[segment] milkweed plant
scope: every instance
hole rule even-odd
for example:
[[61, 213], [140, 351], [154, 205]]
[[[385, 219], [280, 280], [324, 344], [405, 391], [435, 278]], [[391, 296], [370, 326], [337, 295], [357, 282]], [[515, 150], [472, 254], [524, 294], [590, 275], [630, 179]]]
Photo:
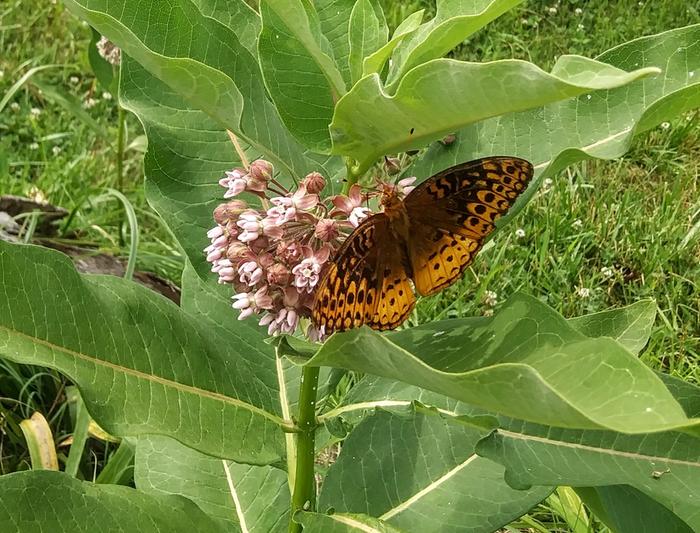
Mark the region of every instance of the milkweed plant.
[[106, 468], [113, 470], [133, 463], [133, 486], [80, 480], [76, 468], [39, 468], [0, 476], [0, 520], [4, 531], [259, 531], [496, 532], [541, 503], [582, 502], [612, 531], [700, 531], [698, 388], [647, 368], [636, 355], [645, 347], [655, 320], [656, 304], [647, 300], [589, 315], [565, 318], [534, 296], [513, 294], [490, 315], [417, 324], [413, 319], [394, 331], [380, 332], [363, 326], [336, 333], [319, 331], [310, 318], [315, 290], [343, 241], [381, 208], [376, 200], [392, 186], [399, 197], [445, 169], [484, 157], [507, 156], [528, 160], [536, 172], [528, 187], [496, 225], [496, 233], [515, 219], [543, 182], [577, 161], [622, 157], [635, 136], [698, 106], [700, 93], [700, 26], [689, 26], [623, 43], [594, 59], [564, 54], [548, 72], [527, 61], [466, 62], [443, 57], [493, 20], [521, 2], [514, 0], [438, 1], [433, 19], [418, 10], [390, 32], [378, 0], [261, 0], [253, 10], [246, 1], [125, 0], [64, 0], [66, 6], [103, 36], [102, 53], [119, 60], [119, 104], [140, 118], [149, 140], [145, 163], [146, 196], [180, 243], [186, 259], [180, 306], [128, 280], [77, 273], [67, 256], [41, 247], [0, 242], [0, 355], [6, 360], [55, 368], [78, 386], [83, 425], [91, 419], [120, 443]]

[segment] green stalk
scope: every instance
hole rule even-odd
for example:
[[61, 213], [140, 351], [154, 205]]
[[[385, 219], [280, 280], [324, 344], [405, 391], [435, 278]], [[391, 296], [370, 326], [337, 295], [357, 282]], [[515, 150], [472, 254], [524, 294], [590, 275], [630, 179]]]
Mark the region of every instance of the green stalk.
[[125, 143], [125, 119], [126, 115], [122, 107], [118, 105], [118, 121], [117, 144], [117, 153], [116, 168], [117, 172], [116, 189], [122, 193], [124, 189], [124, 167], [123, 163], [124, 159]]
[[319, 372], [319, 367], [304, 367], [302, 371], [300, 392], [298, 405], [299, 413], [297, 424], [299, 431], [296, 435], [297, 441], [297, 449], [294, 490], [292, 496], [292, 512], [290, 518], [289, 533], [297, 533], [302, 531], [302, 526], [294, 521], [293, 517], [296, 512], [302, 510], [313, 510], [315, 506], [315, 478], [314, 473], [316, 418], [316, 401]]

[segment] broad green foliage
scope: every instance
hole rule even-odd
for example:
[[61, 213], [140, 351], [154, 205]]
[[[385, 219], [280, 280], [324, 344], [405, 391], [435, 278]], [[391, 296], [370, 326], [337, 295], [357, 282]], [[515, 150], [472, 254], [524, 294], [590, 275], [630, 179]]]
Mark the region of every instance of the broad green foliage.
[[549, 74], [530, 63], [516, 60], [505, 60], [488, 63], [469, 63], [445, 59], [435, 60], [413, 69], [403, 77], [395, 95], [387, 95], [378, 75], [368, 76], [356, 84], [338, 103], [331, 127], [335, 152], [360, 161], [360, 168], [364, 170], [380, 156], [422, 147], [471, 123], [495, 116], [541, 106], [547, 103], [570, 98], [598, 89], [614, 88], [657, 72], [654, 68], [640, 69], [629, 73], [591, 59], [575, 56], [562, 56]]
[[337, 512], [361, 513], [377, 517], [391, 525], [407, 531], [432, 530], [436, 520], [447, 530], [458, 532], [491, 532], [523, 514], [551, 492], [550, 487], [537, 487], [531, 490], [521, 491], [512, 489], [504, 482], [502, 466], [476, 455], [474, 448], [479, 440], [490, 433], [491, 428], [473, 424], [488, 424], [488, 419], [455, 421], [418, 407], [407, 412], [393, 413], [379, 410], [358, 425], [345, 442], [339, 459], [329, 470], [320, 495], [319, 511], [332, 507]]
[[[590, 93], [571, 100], [550, 104], [534, 110], [511, 114], [477, 123], [457, 132], [455, 143], [447, 147], [437, 144], [431, 146], [422, 158], [406, 172], [424, 178], [457, 163], [496, 153], [506, 153], [525, 158], [535, 165], [537, 182], [554, 175], [568, 165], [589, 158], [609, 159], [619, 157], [627, 151], [634, 136], [676, 116], [700, 106], [700, 24], [637, 39], [606, 52], [596, 59], [622, 69], [658, 67], [662, 73], [617, 89]], [[530, 187], [501, 222], [505, 224], [515, 216], [536, 192], [537, 187]]]
[[308, 147], [322, 153], [330, 152], [331, 144], [327, 126], [333, 115], [334, 102], [345, 93], [345, 84], [333, 60], [325, 51], [330, 51], [327, 42], [320, 32], [319, 25], [315, 12], [304, 5], [303, 0], [271, 0], [261, 3], [262, 29], [259, 39], [259, 54], [267, 88], [286, 125], [295, 136]]
[[[559, 485], [572, 486], [610, 528], [623, 533], [700, 530], [699, 388], [648, 369], [637, 356], [649, 340], [657, 308], [652, 300], [568, 320], [532, 296], [515, 295], [492, 317], [459, 318], [386, 333], [364, 328], [334, 335], [321, 346], [292, 337], [270, 342], [254, 321], [235, 321], [228, 292], [215, 284], [203, 256], [214, 208], [224, 192], [217, 183], [224, 171], [261, 157], [274, 163], [277, 181], [292, 187], [312, 170], [328, 177], [327, 193], [337, 193], [364, 175], [369, 181], [381, 156], [426, 148], [406, 173], [423, 179], [452, 165], [487, 155], [517, 155], [534, 163], [538, 177], [508, 216], [513, 217], [537, 190], [540, 180], [581, 159], [619, 157], [634, 135], [700, 105], [700, 25], [627, 42], [595, 59], [562, 55], [549, 73], [528, 62], [506, 59], [483, 64], [444, 59], [445, 54], [521, 0], [437, 0], [435, 19], [424, 21], [423, 10], [409, 15], [391, 35], [379, 0], [229, 0], [66, 0], [67, 7], [124, 50], [119, 80], [119, 102], [139, 117], [149, 138], [145, 165], [147, 198], [173, 232], [187, 257], [180, 307], [127, 280], [78, 274], [66, 256], [37, 247], [0, 243], [0, 355], [12, 361], [50, 367], [76, 383], [90, 415], [111, 434], [125, 438], [103, 478], [119, 481], [135, 452], [135, 489], [87, 484], [60, 473], [32, 472], [0, 477], [0, 522], [20, 531], [140, 530], [144, 531], [361, 532], [442, 531], [490, 533], [526, 513]], [[324, 467], [321, 493], [314, 498], [314, 451], [343, 439], [340, 455]], [[88, 416], [82, 411], [75, 439], [82, 444]], [[78, 451], [68, 461], [67, 473], [77, 473]], [[453, 144], [432, 143], [450, 132], [457, 136]], [[359, 374], [336, 387], [345, 369]], [[238, 138], [242, 153], [236, 153], [229, 133]]]
[[[455, 399], [514, 417], [562, 427], [606, 428], [633, 433], [662, 430], [690, 425], [682, 409], [655, 374], [617, 342], [606, 338], [589, 338], [577, 331], [546, 305], [532, 298], [520, 295], [512, 298], [494, 318], [472, 323], [458, 320], [434, 323], [392, 333], [385, 336], [364, 328], [332, 336], [307, 364], [337, 366], [403, 381], [442, 393]], [[607, 398], [603, 405], [598, 399], [602, 397]]]
[[424, 24], [398, 47], [393, 65], [389, 72], [387, 81], [389, 86], [389, 91], [393, 93], [396, 85], [402, 77], [406, 73], [412, 68], [433, 59], [442, 57], [460, 43], [488, 23], [521, 2], [521, 0], [437, 0], [437, 10], [435, 18]]
[[0, 476], [0, 521], [4, 533], [92, 533], [96, 531], [137, 531], [145, 533], [190, 533], [194, 531], [225, 532], [219, 525], [192, 502], [182, 497], [149, 495], [129, 488], [111, 485], [99, 485], [77, 480], [63, 473], [44, 471], [29, 471]]
[[236, 342], [223, 342], [218, 333], [201, 320], [183, 312], [170, 301], [136, 284], [110, 276], [80, 276], [67, 257], [59, 253], [38, 247], [8, 244], [0, 241], [0, 270], [4, 278], [0, 291], [0, 353], [11, 360], [56, 368], [77, 383], [90, 413], [109, 432], [115, 435], [167, 434], [195, 448], [211, 454], [259, 464], [277, 461], [284, 455], [284, 439], [278, 428], [282, 422], [277, 379], [272, 368], [266, 373], [256, 371], [269, 347], [263, 343], [261, 337], [243, 329], [228, 332]]
[[175, 440], [165, 437], [140, 438], [137, 447], [135, 470], [135, 481], [138, 489], [157, 494], [179, 494], [193, 501], [210, 516], [222, 521], [227, 531], [241, 531], [263, 533], [287, 531], [289, 508], [289, 493], [286, 474], [281, 470], [268, 466], [260, 467], [244, 465], [204, 455], [180, 444]]

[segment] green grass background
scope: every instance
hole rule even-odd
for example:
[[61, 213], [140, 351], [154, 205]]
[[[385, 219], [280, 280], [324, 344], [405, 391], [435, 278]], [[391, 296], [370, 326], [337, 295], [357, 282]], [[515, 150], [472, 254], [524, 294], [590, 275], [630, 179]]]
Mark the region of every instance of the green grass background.
[[[489, 313], [516, 290], [532, 293], [567, 316], [593, 312], [651, 297], [658, 303], [659, 313], [649, 345], [641, 357], [649, 366], [700, 384], [700, 128], [700, 117], [696, 111], [641, 136], [624, 159], [583, 163], [567, 169], [542, 190], [515, 222], [497, 235], [491, 247], [481, 254], [463, 280], [439, 295], [420, 301], [412, 323], [450, 317]], [[141, 239], [136, 268], [152, 271], [178, 282], [183, 259], [170, 233], [147, 204], [143, 196], [142, 159], [143, 134], [135, 117], [128, 117], [124, 183], [118, 184], [115, 152], [118, 111], [115, 97], [96, 81], [86, 58], [91, 31], [59, 3], [0, 0], [0, 99], [9, 92], [16, 81], [33, 67], [48, 66], [15, 91], [0, 115], [0, 193], [43, 198], [70, 211], [71, 215], [56, 238], [88, 245], [119, 256], [128, 255], [128, 237], [123, 208], [115, 201], [96, 201], [108, 187], [120, 186], [137, 211]], [[453, 57], [478, 61], [515, 57], [549, 68], [560, 54], [571, 53], [594, 56], [617, 44], [641, 36], [700, 22], [700, 8], [687, 0], [647, 1], [563, 0], [559, 2], [532, 1], [509, 12], [453, 52]], [[37, 409], [49, 419], [58, 442], [72, 432], [62, 377], [54, 372], [0, 361], [0, 474], [29, 467], [28, 453], [17, 424]], [[586, 518], [569, 492], [562, 491], [513, 527], [542, 531], [607, 531]], [[432, 13], [432, 2], [383, 0], [390, 26], [395, 27], [402, 18], [421, 7]], [[94, 441], [84, 462], [82, 473], [87, 478], [110, 455], [110, 446]], [[39, 89], [33, 80], [49, 85], [63, 97], [63, 104]], [[565, 520], [567, 513], [556, 507], [565, 502], [578, 518]]]

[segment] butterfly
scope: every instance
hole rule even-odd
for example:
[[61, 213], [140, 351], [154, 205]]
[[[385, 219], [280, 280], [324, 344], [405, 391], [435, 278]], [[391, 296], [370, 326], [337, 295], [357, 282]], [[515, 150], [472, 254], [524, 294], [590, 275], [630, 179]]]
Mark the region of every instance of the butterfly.
[[376, 330], [394, 329], [406, 320], [415, 305], [417, 293], [423, 296], [435, 294], [458, 280], [465, 269], [472, 261], [486, 239], [495, 229], [495, 221], [506, 213], [526, 187], [533, 175], [533, 166], [528, 161], [513, 157], [487, 157], [455, 166], [433, 176], [421, 183], [402, 200], [397, 188], [387, 187], [379, 200], [383, 210], [366, 218], [347, 238], [326, 267], [317, 287], [312, 308], [312, 322], [325, 334], [367, 325]]

